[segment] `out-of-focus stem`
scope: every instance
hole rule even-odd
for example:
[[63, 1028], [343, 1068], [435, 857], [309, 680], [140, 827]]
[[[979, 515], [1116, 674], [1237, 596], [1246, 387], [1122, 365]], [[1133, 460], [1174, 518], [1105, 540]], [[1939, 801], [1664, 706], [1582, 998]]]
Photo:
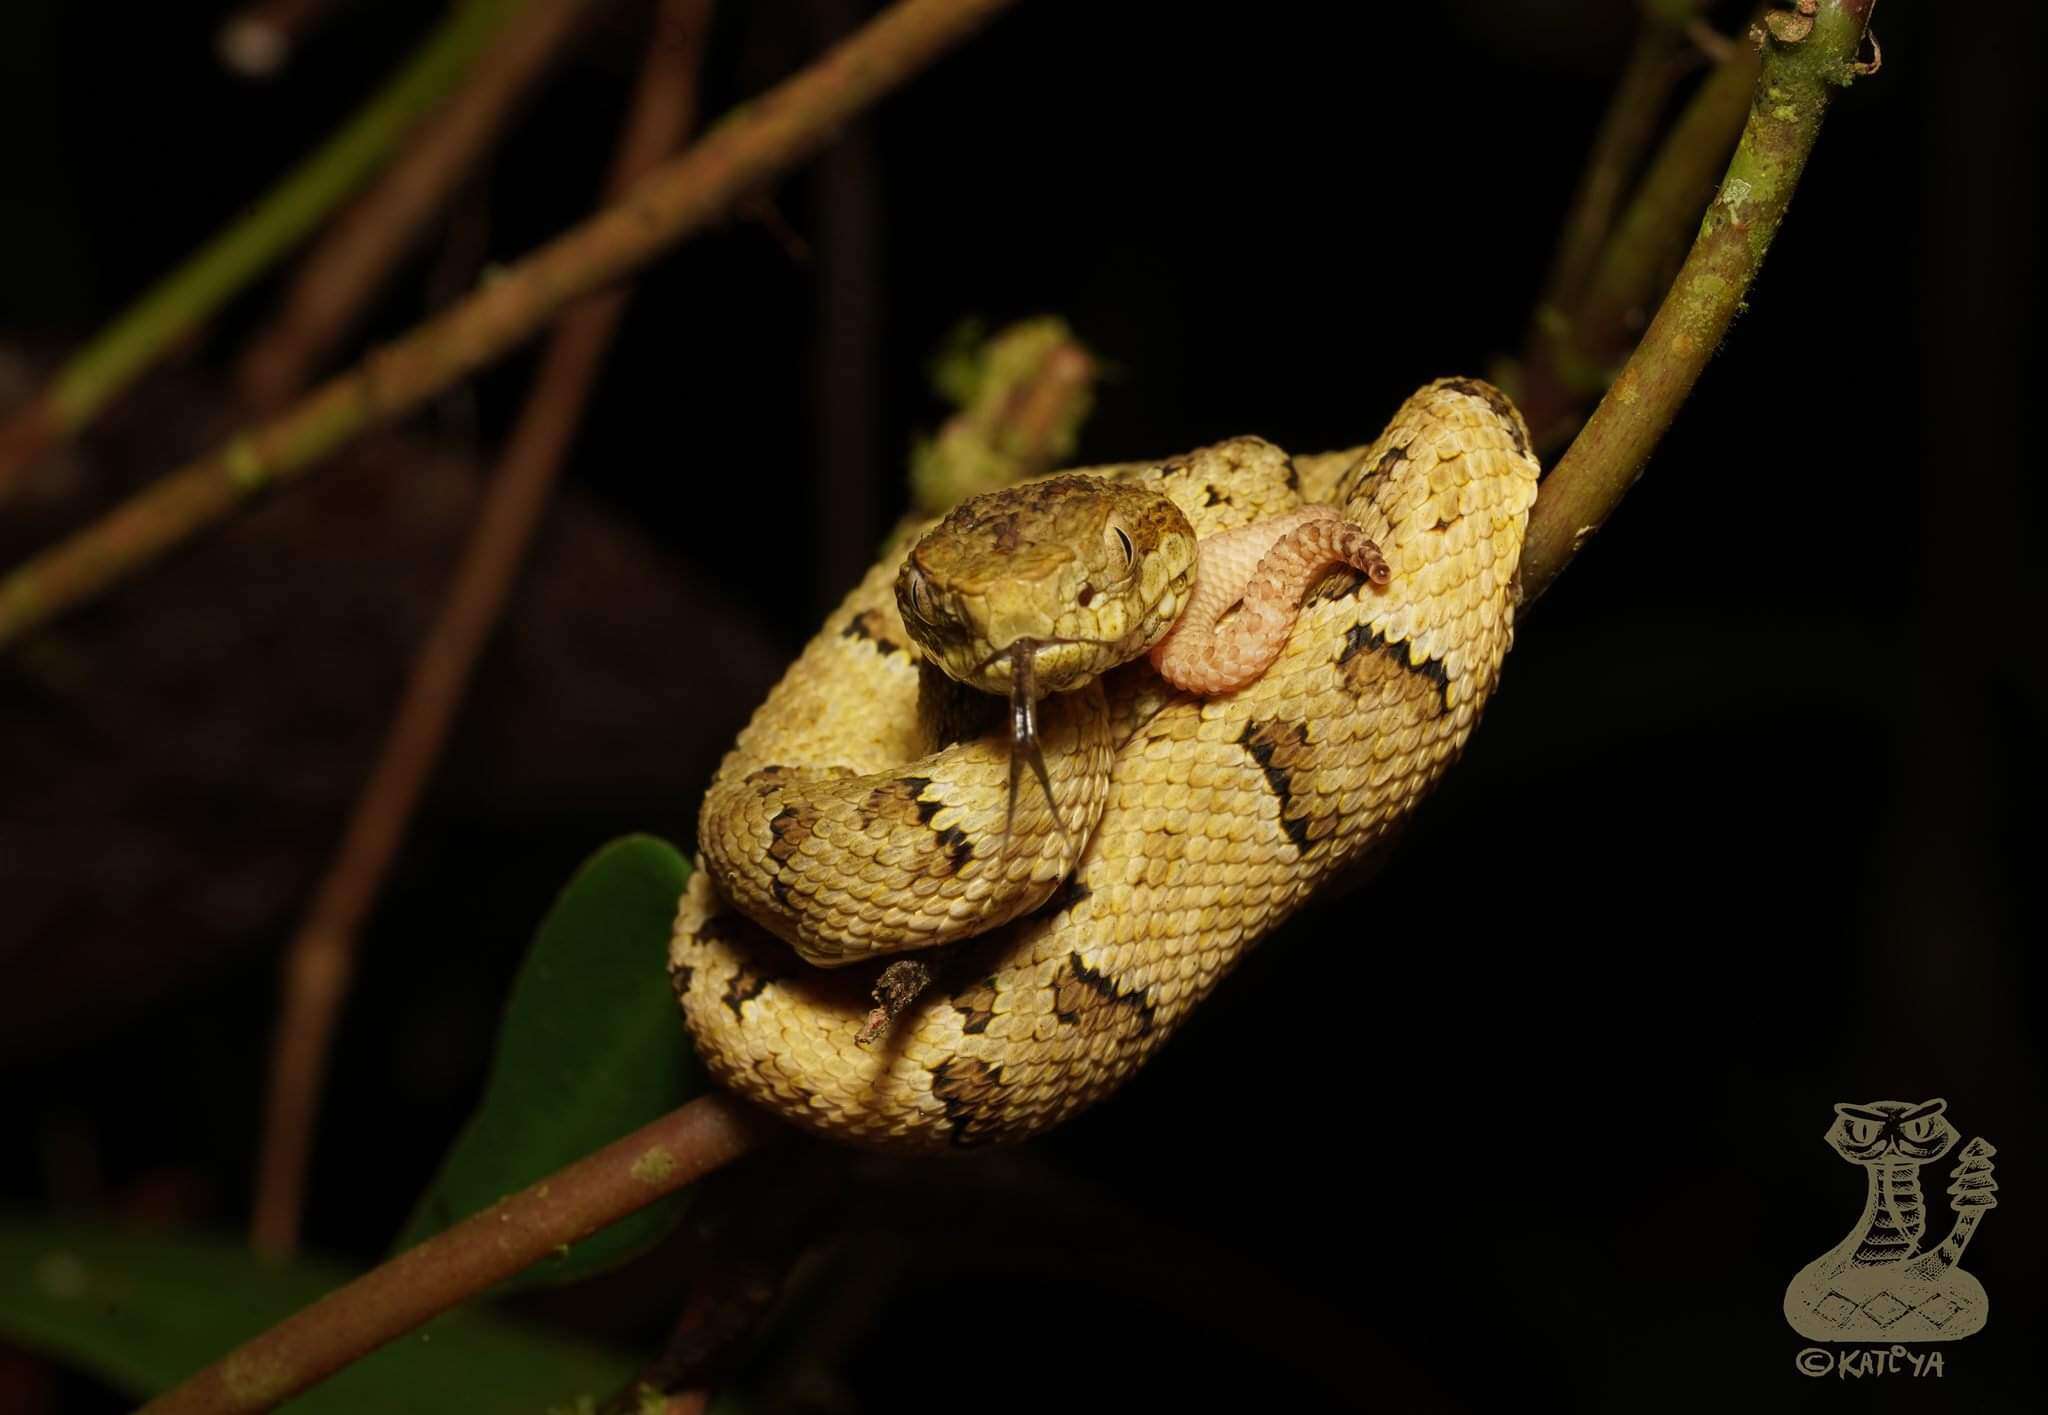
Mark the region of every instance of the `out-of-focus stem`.
[[1640, 342], [1585, 426], [1546, 481], [1533, 511], [1522, 561], [1523, 605], [1531, 604], [1604, 521], [1636, 479], [1740, 308], [1790, 202], [1834, 92], [1865, 70], [1858, 60], [1873, 0], [1799, 0], [1794, 8], [1773, 12], [1753, 36], [1763, 49], [1761, 71], [1737, 149], [1680, 271]]

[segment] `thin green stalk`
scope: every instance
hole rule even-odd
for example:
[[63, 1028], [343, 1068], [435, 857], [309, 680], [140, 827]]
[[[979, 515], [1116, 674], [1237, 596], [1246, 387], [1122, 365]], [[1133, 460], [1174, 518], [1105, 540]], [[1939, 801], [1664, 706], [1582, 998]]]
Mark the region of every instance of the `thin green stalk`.
[[222, 303], [279, 260], [387, 161], [414, 123], [460, 80], [489, 39], [526, 0], [460, 0], [398, 72], [319, 149], [294, 168], [245, 214], [154, 287], [64, 364], [46, 388], [0, 432], [0, 498], [48, 445], [74, 434], [160, 357], [165, 350], [209, 317]]
[[1635, 351], [1546, 483], [1531, 517], [1522, 565], [1524, 607], [1539, 597], [1631, 487], [1739, 310], [1787, 209], [1834, 92], [1868, 69], [1857, 60], [1874, 0], [1801, 0], [1791, 9], [1773, 12], [1754, 35], [1763, 46], [1762, 68], [1742, 136], [1684, 264]]

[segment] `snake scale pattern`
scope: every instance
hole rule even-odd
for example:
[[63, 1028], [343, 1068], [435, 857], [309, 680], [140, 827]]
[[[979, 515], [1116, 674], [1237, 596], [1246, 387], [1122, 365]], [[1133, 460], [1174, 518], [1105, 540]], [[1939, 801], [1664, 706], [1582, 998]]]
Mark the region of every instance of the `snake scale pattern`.
[[[695, 1046], [720, 1083], [813, 1132], [867, 1146], [926, 1149], [1027, 1139], [1107, 1094], [1139, 1068], [1242, 955], [1335, 874], [1358, 865], [1394, 831], [1464, 747], [1512, 643], [1517, 567], [1539, 473], [1521, 417], [1501, 392], [1475, 379], [1443, 379], [1415, 393], [1370, 446], [1294, 459], [1258, 438], [1239, 438], [1167, 461], [1099, 469], [1095, 475], [1164, 494], [1204, 539], [1313, 504], [1332, 504], [1376, 543], [1390, 572], [1383, 586], [1338, 569], [1311, 594], [1282, 653], [1253, 684], [1205, 698], [1170, 690], [1145, 661], [1115, 669], [1087, 689], [1049, 699], [1044, 737], [1054, 790], [1097, 824], [1068, 844], [1017, 808], [1030, 848], [994, 853], [1003, 826], [969, 804], [990, 798], [993, 781], [947, 781], [945, 772], [992, 774], [1008, 741], [997, 732], [934, 775], [905, 771], [946, 739], [894, 594], [902, 552], [887, 554], [838, 608], [759, 709], [707, 793], [699, 840], [720, 840], [717, 874], [749, 910], [728, 903], [711, 869], [694, 871], [682, 900], [670, 954], [671, 978]], [[755, 920], [800, 886], [852, 918], [895, 920], [911, 890], [889, 870], [910, 861], [921, 897], [946, 890], [948, 863], [1028, 885], [1033, 907], [984, 932], [923, 951], [934, 981], [876, 1041], [859, 1044], [881, 958], [817, 968]], [[746, 804], [799, 778], [862, 779], [837, 823], [804, 797], [765, 813]], [[864, 864], [845, 865], [844, 847], [865, 840]], [[832, 878], [805, 877], [825, 859]]]

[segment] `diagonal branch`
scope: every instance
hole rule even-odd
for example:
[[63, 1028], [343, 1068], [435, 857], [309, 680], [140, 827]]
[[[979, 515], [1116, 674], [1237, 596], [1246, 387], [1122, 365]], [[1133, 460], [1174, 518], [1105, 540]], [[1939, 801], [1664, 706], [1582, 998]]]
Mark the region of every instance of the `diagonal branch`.
[[[258, 1252], [283, 1257], [296, 1248], [310, 1149], [331, 1039], [352, 978], [357, 939], [452, 725], [476, 661], [498, 620], [573, 438], [625, 304], [624, 290], [595, 297], [573, 308], [557, 327], [438, 616], [415, 656], [397, 712], [329, 870], [285, 959], [274, 1054], [251, 1233]], [[613, 193], [623, 190], [679, 145], [691, 123], [711, 0], [663, 0], [611, 179]]]
[[681, 238], [706, 227], [752, 191], [825, 145], [839, 126], [966, 37], [1015, 0], [900, 0], [804, 71], [730, 114], [686, 153], [652, 172], [626, 197], [492, 278], [471, 296], [319, 387], [299, 403], [132, 497], [94, 525], [29, 560], [0, 580], [0, 649], [52, 617], [94, 596], [240, 508], [262, 490], [297, 479], [343, 443], [410, 412], [538, 332], [570, 302], [641, 268]]
[[1523, 609], [1536, 600], [1607, 517], [1634, 483], [1741, 306], [1789, 204], [1834, 91], [1870, 69], [1858, 60], [1874, 0], [1797, 0], [1796, 7], [1772, 12], [1751, 37], [1762, 49], [1762, 66], [1748, 118], [1731, 163], [1681, 270], [1639, 344], [1573, 444], [1546, 480], [1531, 517], [1522, 565]]
[[541, 1258], [637, 1211], [785, 1133], [778, 1122], [736, 1100], [716, 1092], [697, 1099], [393, 1258], [245, 1343], [143, 1407], [147, 1415], [230, 1415], [268, 1410], [322, 1381], [345, 1366], [530, 1266]]

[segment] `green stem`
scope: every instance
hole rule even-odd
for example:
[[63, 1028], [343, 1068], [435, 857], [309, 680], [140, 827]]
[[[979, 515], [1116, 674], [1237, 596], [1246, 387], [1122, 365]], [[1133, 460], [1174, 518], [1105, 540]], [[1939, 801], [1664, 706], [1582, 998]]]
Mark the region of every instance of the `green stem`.
[[1834, 92], [1865, 70], [1857, 61], [1873, 0], [1800, 0], [1795, 9], [1774, 12], [1756, 34], [1764, 48], [1761, 73], [1736, 151], [1679, 274], [1633, 354], [1546, 483], [1532, 514], [1522, 563], [1523, 605], [1533, 602], [1606, 519], [1637, 477], [1739, 310], [1789, 204]]
[[23, 416], [33, 413], [40, 436], [9, 444], [23, 453], [0, 462], [0, 496], [44, 445], [77, 432], [178, 340], [210, 316], [226, 300], [277, 261], [382, 166], [414, 123], [462, 77], [485, 44], [525, 0], [461, 0], [393, 78], [335, 134], [289, 173], [233, 225], [221, 232], [69, 359]]

